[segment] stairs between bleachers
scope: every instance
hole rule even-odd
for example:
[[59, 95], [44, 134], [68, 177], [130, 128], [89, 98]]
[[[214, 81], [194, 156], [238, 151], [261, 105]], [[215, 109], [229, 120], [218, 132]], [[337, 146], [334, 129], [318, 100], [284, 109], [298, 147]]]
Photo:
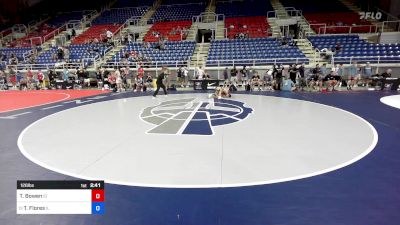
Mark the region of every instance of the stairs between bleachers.
[[189, 33], [186, 39], [187, 40], [193, 40], [193, 42], [196, 38], [197, 33], [198, 29], [198, 26], [194, 23], [193, 23], [190, 28], [189, 31]]
[[269, 18], [268, 21], [269, 26], [270, 24], [270, 28], [272, 32], [272, 37], [276, 37], [281, 36], [281, 31], [279, 26], [276, 22], [277, 19], [275, 18]]
[[208, 54], [209, 49], [210, 47], [210, 43], [196, 43], [196, 48], [195, 46], [194, 52], [191, 58], [189, 67], [193, 68], [194, 67], [205, 66], [206, 61]]
[[148, 22], [152, 17], [158, 8], [160, 7], [162, 0], [156, 0], [155, 2], [142, 17], [139, 23], [141, 25], [147, 25]]
[[311, 29], [308, 22], [304, 17], [303, 15], [300, 19], [299, 17], [298, 23], [300, 27], [300, 28], [303, 32], [303, 36], [305, 37], [309, 35], [313, 35], [316, 34], [312, 28]]
[[276, 12], [277, 17], [280, 19], [290, 18], [290, 17], [286, 11], [285, 7], [278, 1], [280, 0], [272, 0], [271, 3], [272, 7], [273, 7], [275, 12]]
[[139, 35], [138, 39], [137, 37], [137, 42], [143, 42], [145, 36], [150, 29], [151, 27], [151, 25], [146, 25], [141, 27], [143, 27], [143, 28]]
[[[96, 12], [91, 18], [86, 20], [86, 21], [81, 22], [80, 27], [82, 27], [82, 29], [76, 31], [77, 36], [86, 31], [89, 27], [88, 25], [101, 14], [100, 12]], [[53, 38], [49, 40], [42, 44], [43, 49], [45, 50], [49, 50], [52, 44], [55, 40], [60, 39], [63, 35], [64, 37], [70, 32], [67, 30], [65, 31], [63, 31], [57, 35]], [[71, 40], [67, 40], [64, 44], [65, 46], [69, 46], [71, 44]]]
[[[214, 21], [214, 17], [216, 9], [215, 0], [211, 0], [208, 6], [206, 7], [205, 14], [206, 15], [204, 19], [204, 22], [212, 22]], [[206, 16], [209, 15], [211, 16]]]
[[152, 17], [158, 8], [160, 7], [162, 0], [156, 0], [152, 7], [150, 7], [148, 11], [142, 16], [138, 25], [143, 27], [142, 31], [141, 31], [137, 40], [137, 42], [143, 42], [143, 40], [148, 31], [150, 30], [151, 26], [152, 25], [148, 25], [148, 22]]
[[216, 2], [215, 0], [211, 0], [207, 7], [206, 8], [205, 12], [208, 13], [215, 13], [216, 9]]
[[318, 63], [326, 63], [326, 60], [322, 59], [319, 54], [313, 47], [311, 42], [307, 39], [295, 39], [293, 40], [297, 42], [297, 46], [304, 54], [309, 60], [310, 65], [314, 65]]
[[119, 52], [125, 47], [127, 46], [122, 45], [118, 45], [114, 47], [110, 50], [110, 51], [106, 53], [100, 63], [101, 64], [105, 63], [109, 60], [115, 55]]
[[219, 40], [221, 39], [225, 39], [225, 21], [218, 21], [217, 23], [217, 27], [215, 35], [215, 39]]

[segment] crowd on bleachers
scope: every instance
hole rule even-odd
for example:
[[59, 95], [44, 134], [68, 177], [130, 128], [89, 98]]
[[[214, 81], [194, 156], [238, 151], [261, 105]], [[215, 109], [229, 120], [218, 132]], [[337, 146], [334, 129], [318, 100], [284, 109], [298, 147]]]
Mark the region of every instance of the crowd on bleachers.
[[[118, 34], [122, 25], [129, 19], [142, 17], [155, 1], [150, 0], [142, 1], [118, 0], [114, 7], [103, 11], [100, 16], [93, 20], [89, 29], [77, 35], [73, 29], [70, 46], [54, 45], [48, 50], [41, 52], [42, 38], [70, 20], [84, 18], [84, 12], [61, 13], [48, 20], [26, 36], [7, 43], [10, 47], [0, 49], [0, 70], [9, 72], [8, 81], [19, 87], [20, 82], [30, 84], [41, 83], [38, 74], [46, 80], [54, 71], [47, 68], [56, 68], [58, 64], [67, 69], [60, 75], [63, 80], [71, 74], [79, 74], [76, 78], [81, 86], [87, 86], [90, 79], [81, 71], [105, 54], [116, 42], [125, 46], [104, 63], [111, 68], [124, 68], [120, 71], [111, 72], [110, 81], [119, 80], [119, 74], [130, 73], [129, 68], [142, 69], [163, 65], [172, 67], [187, 66], [196, 46], [195, 41], [185, 41], [191, 28], [193, 16], [197, 16], [204, 12], [209, 1], [201, 0], [193, 0], [189, 2], [182, 0], [163, 0], [151, 18], [151, 27], [144, 37], [142, 43], [136, 42], [131, 33]], [[258, 86], [266, 86], [278, 90], [291, 80], [293, 88], [303, 89], [305, 84], [309, 89], [322, 90], [324, 86], [332, 89], [344, 83], [349, 89], [358, 84], [370, 85], [374, 71], [368, 69], [371, 63], [400, 62], [400, 44], [374, 44], [354, 35], [307, 36], [308, 39], [316, 50], [330, 63], [334, 63], [333, 69], [327, 69], [326, 65], [308, 70], [301, 64], [310, 62], [291, 37], [271, 38], [266, 13], [273, 10], [269, 1], [257, 0], [247, 1], [216, 1], [216, 14], [224, 14], [227, 39], [219, 40], [211, 40], [206, 66], [218, 66], [223, 67], [232, 65], [257, 66], [274, 65], [274, 69], [268, 71], [262, 76], [255, 73], [253, 69], [244, 68], [240, 70], [231, 69], [226, 73], [238, 79], [228, 79], [231, 84], [249, 86], [251, 90]], [[357, 33], [369, 32], [371, 22], [364, 20], [360, 20], [359, 16], [337, 0], [322, 2], [307, 0], [299, 2], [294, 0], [281, 0], [283, 5], [301, 9], [306, 19], [311, 23], [316, 32], [324, 28], [324, 33], [348, 33], [350, 28]], [[21, 65], [38, 64], [29, 68], [39, 72], [32, 72], [21, 74], [20, 70], [12, 66]], [[197, 68], [194, 78], [210, 78], [203, 69]], [[26, 88], [41, 88], [50, 87], [50, 81], [48, 85], [26, 85]], [[122, 74], [123, 89], [133, 87], [126, 82]], [[96, 83], [105, 83], [105, 79], [97, 76]], [[76, 66], [81, 66], [81, 70], [76, 70]], [[352, 66], [345, 67], [344, 63]], [[366, 25], [362, 27], [354, 25]]]

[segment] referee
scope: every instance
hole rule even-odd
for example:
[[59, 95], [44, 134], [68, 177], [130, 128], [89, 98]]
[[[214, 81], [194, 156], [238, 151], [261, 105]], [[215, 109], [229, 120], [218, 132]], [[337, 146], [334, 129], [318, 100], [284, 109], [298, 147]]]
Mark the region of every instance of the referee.
[[161, 72], [157, 77], [156, 83], [157, 87], [157, 89], [155, 91], [153, 95], [154, 99], [156, 97], [161, 87], [163, 90], [165, 95], [167, 95], [166, 87], [165, 86], [163, 82], [163, 81], [166, 77], [167, 73], [167, 68], [165, 67], [163, 67]]

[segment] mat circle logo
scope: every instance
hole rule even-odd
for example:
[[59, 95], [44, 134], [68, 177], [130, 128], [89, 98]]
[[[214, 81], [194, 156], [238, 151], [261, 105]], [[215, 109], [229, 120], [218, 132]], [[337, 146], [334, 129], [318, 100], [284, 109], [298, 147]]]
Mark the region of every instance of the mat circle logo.
[[243, 102], [226, 99], [211, 99], [202, 101], [195, 98], [184, 99], [165, 101], [155, 106], [148, 107], [142, 110], [140, 118], [145, 121], [156, 126], [146, 132], [149, 134], [190, 135], [213, 135], [214, 133], [213, 127], [239, 122], [245, 119], [253, 112], [253, 108], [245, 107]]

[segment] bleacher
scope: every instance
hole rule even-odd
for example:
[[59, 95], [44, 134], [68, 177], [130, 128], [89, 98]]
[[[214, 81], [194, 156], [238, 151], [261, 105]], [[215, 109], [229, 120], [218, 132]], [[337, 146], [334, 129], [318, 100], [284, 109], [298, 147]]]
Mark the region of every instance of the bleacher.
[[53, 65], [58, 62], [66, 61], [68, 63], [79, 63], [83, 61], [85, 62], [85, 65], [89, 65], [93, 63], [93, 60], [103, 56], [107, 49], [106, 45], [98, 44], [80, 44], [76, 45], [72, 45], [68, 47], [70, 53], [69, 56], [69, 60], [60, 60], [53, 57], [57, 56], [57, 47], [54, 47], [40, 55], [36, 60], [36, 64], [49, 65]]
[[343, 3], [338, 0], [321, 1], [309, 0], [304, 0], [300, 1], [296, 0], [280, 0], [281, 3], [286, 7], [293, 7], [299, 10], [302, 10], [303, 14], [315, 13], [336, 12], [346, 12], [350, 11], [350, 9], [346, 7]]
[[249, 0], [247, 1], [231, 1], [233, 2], [228, 1], [220, 2], [218, 1], [216, 5], [216, 13], [219, 14], [224, 14], [226, 18], [230, 17], [247, 16], [266, 16], [268, 11], [272, 11], [274, 10], [272, 6], [271, 5], [270, 1], [258, 0]]
[[308, 62], [308, 60], [300, 50], [300, 49], [294, 46], [288, 46], [282, 47], [280, 42], [273, 38], [253, 38], [255, 39], [235, 40], [214, 40], [211, 45], [208, 53], [207, 64], [209, 66], [226, 66], [235, 64], [236, 65], [256, 65], [287, 64]]
[[249, 37], [250, 38], [257, 38], [268, 37], [269, 35], [268, 31], [269, 27], [266, 17], [262, 16], [257, 16], [259, 17], [244, 17], [226, 18], [225, 21], [225, 28], [227, 28], [227, 36], [231, 39], [243, 34]]
[[[194, 51], [195, 45], [195, 41], [191, 41], [169, 42], [169, 41], [165, 43], [165, 49], [161, 50], [156, 50], [157, 43], [149, 43], [149, 47], [144, 47], [142, 43], [133, 43], [126, 46], [109, 60], [110, 63], [118, 63], [122, 61], [125, 52], [128, 51], [128, 52], [135, 51], [137, 55], [141, 55], [146, 58], [147, 58], [150, 64], [146, 64], [154, 66], [157, 64], [159, 67], [163, 65], [168, 66], [175, 66], [176, 63], [181, 64], [186, 64], [186, 63], [192, 55]], [[129, 61], [133, 63], [136, 61], [132, 58]]]
[[111, 24], [107, 25], [94, 25], [74, 39], [72, 40], [72, 44], [84, 44], [88, 41], [96, 39], [98, 39], [98, 41], [103, 41], [101, 40], [105, 38], [105, 32], [108, 30], [114, 33], [120, 26], [120, 24]]
[[[172, 21], [170, 22], [158, 22], [154, 24], [151, 28], [146, 34], [144, 38], [144, 41], [149, 42], [154, 42], [159, 41], [160, 37], [167, 38], [167, 40], [172, 41], [176, 41], [185, 40], [187, 36], [187, 34], [182, 34], [184, 33], [183, 31], [181, 36], [181, 33], [182, 29], [186, 29], [187, 31], [189, 30], [192, 23], [191, 21]], [[156, 33], [159, 37], [155, 35]]]
[[101, 15], [92, 22], [93, 25], [110, 24], [124, 24], [126, 20], [127, 20], [133, 17], [140, 17], [144, 15], [148, 9], [147, 5], [142, 7], [126, 8], [112, 8], [103, 12]]
[[21, 38], [17, 39], [11, 43], [11, 46], [14, 47], [32, 47], [37, 45], [41, 45], [43, 42], [43, 37], [52, 32], [55, 30], [56, 30], [56, 28], [48, 25], [47, 24], [43, 24], [36, 30]]
[[[333, 13], [320, 13], [304, 14], [305, 18], [308, 20], [315, 32], [319, 34], [332, 33], [351, 33], [365, 33], [376, 32], [377, 27], [372, 25], [369, 21], [360, 19], [360, 15], [354, 12], [335, 12]], [[326, 24], [326, 29], [324, 24]]]
[[116, 8], [121, 8], [132, 7], [147, 6], [151, 6], [156, 1], [154, 0], [119, 0], [111, 7]]
[[312, 26], [311, 26], [315, 32], [319, 34], [332, 33], [354, 33], [364, 33], [375, 32], [375, 27], [370, 25], [372, 24], [366, 20], [361, 20], [359, 14], [351, 10], [338, 0], [322, 1], [306, 0], [302, 1], [290, 0], [281, 0], [282, 4], [286, 7], [293, 7], [299, 10], [301, 10], [304, 16]]
[[308, 38], [315, 48], [321, 50], [325, 48], [330, 49], [334, 48], [338, 44], [340, 44], [342, 49], [334, 55], [335, 63], [349, 63], [350, 61], [365, 62], [377, 63], [378, 61], [381, 63], [389, 63], [400, 62], [400, 43], [388, 44], [378, 44], [370, 43], [365, 40], [361, 39], [358, 35], [332, 35], [330, 36], [309, 36]]
[[55, 28], [57, 28], [61, 26], [67, 22], [71, 20], [80, 20], [83, 18], [84, 14], [84, 12], [82, 11], [77, 11], [75, 12], [66, 12], [60, 13], [53, 17], [53, 18], [46, 22], [46, 24]]
[[188, 3], [188, 4], [166, 5], [161, 5], [157, 10], [151, 18], [155, 21], [186, 21], [190, 20], [191, 21], [193, 16], [197, 16], [204, 12], [206, 7], [206, 4], [202, 3]]
[[45, 39], [45, 36], [51, 33], [63, 25], [67, 22], [71, 20], [79, 20], [83, 18], [83, 12], [68, 12], [64, 13], [60, 13], [55, 16], [44, 23], [40, 26], [34, 31], [33, 31], [24, 37], [18, 39], [11, 43], [11, 46], [18, 47], [31, 47], [43, 44], [48, 39]]
[[6, 57], [6, 65], [8, 61], [9, 60], [11, 55], [13, 54], [17, 57], [20, 62], [24, 60], [24, 54], [27, 54], [33, 48], [27, 47], [20, 47], [16, 48], [2, 48], [0, 49], [0, 53], [4, 54]]

